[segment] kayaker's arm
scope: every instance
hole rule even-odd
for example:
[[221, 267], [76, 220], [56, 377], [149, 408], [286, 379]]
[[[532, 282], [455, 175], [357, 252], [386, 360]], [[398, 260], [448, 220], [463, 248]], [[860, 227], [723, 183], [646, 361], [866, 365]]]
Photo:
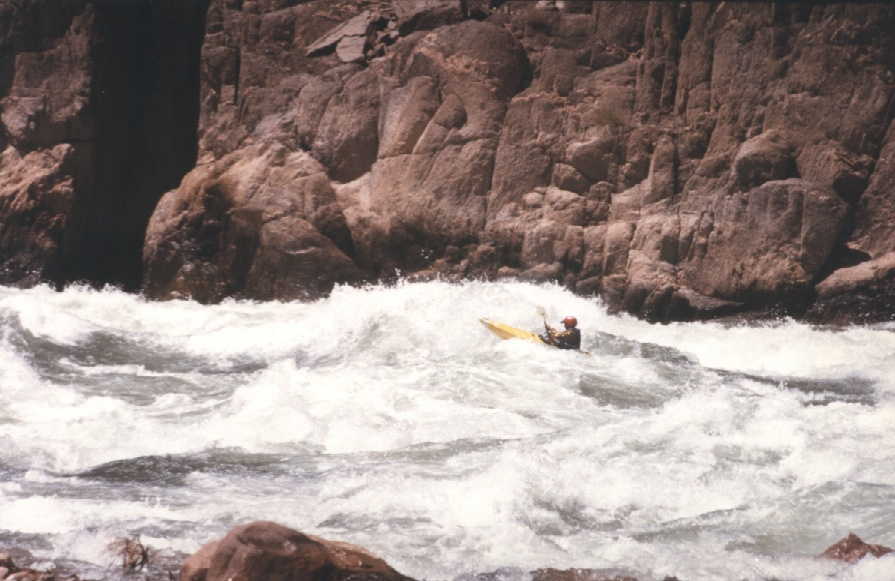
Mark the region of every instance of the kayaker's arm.
[[556, 342], [557, 330], [551, 327], [545, 322], [544, 324], [546, 333], [540, 336], [542, 340], [546, 343], [550, 345], [556, 346]]

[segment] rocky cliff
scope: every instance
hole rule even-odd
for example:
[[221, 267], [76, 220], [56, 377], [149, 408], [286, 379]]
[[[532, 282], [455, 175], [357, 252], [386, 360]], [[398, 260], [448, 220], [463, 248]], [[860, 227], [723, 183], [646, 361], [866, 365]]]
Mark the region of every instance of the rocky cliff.
[[48, 0], [0, 1], [0, 148], [0, 282], [71, 281], [116, 282], [157, 297], [186, 296], [209, 302], [232, 296], [264, 299], [318, 296], [336, 284], [402, 276], [501, 277], [559, 281], [580, 293], [599, 295], [611, 306], [659, 321], [763, 310], [831, 321], [867, 321], [891, 318], [895, 253], [895, 7], [887, 3], [767, 2], [763, 3], [446, 0], [315, 0], [71, 1], [62, 9], [46, 10]]
[[0, 283], [72, 282], [80, 280], [139, 288], [142, 270], [140, 260], [146, 223], [162, 193], [175, 186], [195, 162], [199, 80], [198, 72], [207, 3], [175, 0], [65, 0], [0, 0], [0, 247]]

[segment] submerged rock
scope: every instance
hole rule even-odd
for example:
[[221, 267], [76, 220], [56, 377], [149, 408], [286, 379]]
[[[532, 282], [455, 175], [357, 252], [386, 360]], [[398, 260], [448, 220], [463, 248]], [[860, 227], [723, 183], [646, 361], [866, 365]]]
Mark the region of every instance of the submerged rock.
[[532, 581], [638, 581], [637, 578], [626, 574], [613, 571], [608, 571], [578, 568], [563, 570], [549, 568], [547, 569], [539, 569], [532, 572]]
[[849, 535], [826, 549], [821, 555], [822, 557], [844, 561], [853, 563], [863, 558], [869, 554], [878, 558], [886, 554], [892, 553], [893, 549], [880, 545], [866, 543], [854, 533], [849, 533]]
[[79, 581], [78, 575], [68, 574], [52, 570], [42, 571], [28, 567], [20, 567], [16, 566], [10, 554], [5, 552], [0, 551], [0, 580], [5, 581]]

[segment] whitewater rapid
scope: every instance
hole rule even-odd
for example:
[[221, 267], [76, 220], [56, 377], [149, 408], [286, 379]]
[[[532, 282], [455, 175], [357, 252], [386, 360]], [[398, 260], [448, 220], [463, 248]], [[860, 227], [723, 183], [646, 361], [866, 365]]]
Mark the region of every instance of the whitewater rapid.
[[[759, 325], [685, 324], [657, 325], [607, 313], [601, 304], [547, 284], [432, 282], [363, 288], [341, 287], [317, 302], [229, 302], [209, 307], [186, 301], [153, 302], [115, 290], [0, 289], [0, 547], [21, 546], [47, 562], [71, 561], [93, 575], [113, 565], [107, 545], [116, 537], [135, 536], [159, 551], [190, 553], [238, 524], [266, 518], [307, 533], [363, 545], [413, 578], [437, 581], [496, 571], [513, 580], [541, 567], [623, 568], [645, 580], [673, 574], [686, 581], [730, 579], [894, 580], [895, 555], [848, 565], [814, 557], [851, 530], [869, 542], [895, 546], [895, 325], [818, 328], [790, 321]], [[578, 316], [588, 356], [517, 340], [500, 341], [477, 322], [483, 316], [524, 328], [540, 328], [539, 306], [555, 324], [566, 314]]]

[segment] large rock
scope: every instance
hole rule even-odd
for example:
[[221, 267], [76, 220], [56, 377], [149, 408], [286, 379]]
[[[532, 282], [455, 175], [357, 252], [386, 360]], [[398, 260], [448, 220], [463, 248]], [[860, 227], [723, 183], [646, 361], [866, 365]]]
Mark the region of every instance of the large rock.
[[776, 298], [786, 300], [810, 291], [841, 235], [847, 213], [847, 205], [834, 193], [797, 179], [768, 182], [746, 193], [732, 194], [717, 201], [709, 214], [702, 215], [710, 224], [705, 235], [694, 239], [689, 248], [681, 274], [690, 287], [703, 294], [720, 298], [744, 301]]
[[155, 212], [147, 230], [144, 256], [147, 272], [146, 293], [154, 297], [184, 297], [207, 302], [220, 300], [228, 295], [268, 299], [285, 298], [309, 298], [328, 292], [336, 282], [358, 281], [363, 275], [350, 258], [353, 242], [340, 206], [323, 166], [304, 152], [290, 152], [280, 145], [248, 147], [228, 155], [216, 163], [198, 167], [185, 177], [180, 188], [165, 195]]
[[345, 543], [330, 541], [304, 534], [272, 522], [258, 521], [232, 529], [223, 539], [205, 545], [185, 562], [180, 573], [180, 581], [411, 581], [408, 577], [397, 572], [385, 562], [359, 547]]
[[817, 298], [807, 314], [813, 320], [837, 323], [854, 322], [869, 323], [894, 320], [895, 316], [892, 309], [895, 299], [895, 252], [890, 252], [876, 259], [866, 261], [852, 267], [838, 269], [815, 286]]

